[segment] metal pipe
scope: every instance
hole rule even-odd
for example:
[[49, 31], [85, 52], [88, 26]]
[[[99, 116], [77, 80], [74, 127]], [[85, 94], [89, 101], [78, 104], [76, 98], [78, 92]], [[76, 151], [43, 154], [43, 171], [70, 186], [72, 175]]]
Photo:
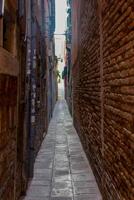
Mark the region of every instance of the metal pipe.
[[28, 178], [30, 175], [30, 161], [31, 163], [30, 154], [30, 139], [31, 141], [30, 132], [30, 119], [31, 101], [31, 69], [31, 0], [27, 1], [26, 2], [26, 36], [25, 36], [27, 43], [27, 50], [26, 67], [26, 85], [25, 89], [26, 93], [25, 100], [26, 104], [25, 109], [25, 123], [23, 124], [26, 124], [25, 129], [27, 133], [27, 151], [26, 168]]
[[31, 89], [30, 98], [31, 102], [30, 103], [30, 162], [29, 173], [30, 177], [33, 177], [33, 172], [35, 157], [35, 145], [34, 147], [35, 142], [36, 126], [36, 21], [35, 17], [36, 13], [36, 0], [31, 0], [31, 71], [30, 76], [31, 80], [30, 89]]

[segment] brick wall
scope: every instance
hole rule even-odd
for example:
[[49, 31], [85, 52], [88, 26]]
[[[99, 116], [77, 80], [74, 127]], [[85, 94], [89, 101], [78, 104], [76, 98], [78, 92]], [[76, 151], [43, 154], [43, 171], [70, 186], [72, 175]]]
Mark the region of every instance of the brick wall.
[[133, 192], [134, 182], [133, 165], [134, 161], [133, 157], [134, 147], [134, 139], [133, 135], [134, 125], [134, 22], [134, 12], [133, 1], [129, 0], [128, 1], [122, 0], [110, 1], [106, 0], [101, 3], [98, 1], [85, 0], [81, 6], [79, 26], [79, 49], [78, 56], [73, 67], [73, 79], [74, 123], [77, 129], [93, 168], [97, 180], [105, 200], [132, 200], [134, 196], [134, 190]]
[[[25, 29], [24, 16], [17, 20], [17, 10], [17, 0], [5, 0], [5, 10], [4, 14], [0, 19], [0, 29], [2, 33], [0, 36], [0, 99], [0, 160], [0, 200], [14, 200], [19, 198], [26, 189], [27, 181], [27, 176], [24, 164], [25, 164], [26, 157], [23, 152], [26, 151], [26, 144], [27, 136], [24, 132], [24, 113], [25, 105], [24, 107], [25, 99], [25, 73], [26, 61], [25, 63], [26, 48], [22, 32], [24, 33]], [[10, 23], [8, 22], [10, 18]], [[23, 43], [23, 48], [21, 47]]]
[[[5, 9], [4, 16], [0, 16], [0, 200], [16, 200], [25, 194], [26, 189], [28, 185], [28, 179], [32, 177], [33, 173], [34, 161], [43, 139], [47, 131], [48, 125], [48, 118], [47, 114], [48, 110], [47, 99], [47, 90], [49, 90], [47, 83], [47, 72], [49, 66], [45, 67], [48, 56], [45, 47], [45, 39], [48, 38], [48, 32], [44, 38], [45, 30], [40, 25], [44, 22], [48, 21], [48, 17], [45, 19], [43, 14], [46, 9], [49, 15], [49, 6], [47, 1], [47, 7], [40, 4], [32, 4], [35, 2], [25, 1], [26, 0], [21, 1], [13, 0], [5, 0]], [[32, 15], [35, 16], [35, 21], [32, 21], [32, 28], [36, 29], [36, 33], [32, 32], [32, 37], [31, 36], [31, 8], [33, 9]], [[53, 45], [53, 57], [54, 55], [54, 42]], [[52, 65], [54, 71], [54, 59]], [[10, 26], [16, 27], [12, 30]], [[34, 47], [31, 51], [31, 46]], [[26, 32], [26, 26], [27, 28], [27, 35]], [[27, 39], [32, 38], [32, 40]]]
[[0, 75], [0, 126], [0, 175], [0, 196], [1, 200], [5, 200], [7, 199], [14, 200], [14, 194], [15, 190], [14, 189], [15, 183], [14, 178], [15, 180], [15, 174], [16, 154], [16, 131], [17, 121], [16, 117], [17, 99], [17, 78], [6, 75]]

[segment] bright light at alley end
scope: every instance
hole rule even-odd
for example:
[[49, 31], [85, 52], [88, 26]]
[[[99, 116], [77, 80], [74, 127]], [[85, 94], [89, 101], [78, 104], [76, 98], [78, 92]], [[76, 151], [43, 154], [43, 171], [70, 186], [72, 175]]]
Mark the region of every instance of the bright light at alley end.
[[0, 17], [2, 17], [4, 13], [4, 6], [5, 0], [0, 0]]

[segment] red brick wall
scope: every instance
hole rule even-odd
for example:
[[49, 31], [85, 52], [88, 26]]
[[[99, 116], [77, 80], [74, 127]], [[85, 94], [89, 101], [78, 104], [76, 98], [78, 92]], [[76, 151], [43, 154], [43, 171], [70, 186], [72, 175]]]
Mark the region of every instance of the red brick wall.
[[96, 0], [86, 0], [81, 5], [79, 27], [79, 42], [78, 40], [79, 50], [77, 60], [74, 64], [73, 69], [73, 75], [74, 123], [77, 129], [87, 154], [88, 155], [101, 190], [105, 200], [132, 200], [134, 196], [134, 192], [131, 188], [134, 187], [134, 180], [133, 167], [134, 161], [133, 157], [134, 149], [134, 139], [133, 135], [134, 125], [134, 22], [134, 12], [133, 1], [129, 0], [128, 1], [122, 0], [110, 1], [106, 0], [101, 3]]
[[[24, 18], [23, 16], [20, 21], [16, 20], [17, 15], [16, 14], [17, 4], [17, 0], [5, 0], [5, 10], [7, 11], [4, 16], [1, 20], [0, 28], [3, 33], [3, 24], [6, 22], [2, 19], [8, 19], [7, 12], [11, 19], [10, 25], [16, 27], [6, 42], [7, 42], [7, 45], [3, 45], [4, 41], [3, 35], [0, 35], [1, 44], [0, 51], [0, 200], [14, 200], [19, 198], [22, 193], [26, 189], [27, 181], [27, 175], [25, 169], [25, 163], [24, 151], [26, 151], [26, 144], [27, 136], [24, 140], [24, 129], [23, 131], [24, 123], [24, 113], [25, 105], [24, 107], [25, 99], [25, 92], [24, 94], [25, 86], [25, 69], [26, 65], [25, 60], [25, 54], [26, 46], [22, 48], [22, 42], [24, 46], [24, 40], [22, 37], [22, 30], [25, 31]], [[6, 26], [9, 28], [9, 32], [11, 32], [10, 27]], [[11, 48], [4, 48], [8, 46]], [[18, 25], [21, 24], [21, 26]]]
[[14, 195], [15, 187], [14, 189], [15, 184], [15, 180], [16, 174], [15, 176], [16, 156], [16, 133], [17, 121], [16, 117], [17, 111], [17, 78], [6, 75], [1, 75], [0, 73], [0, 189], [0, 199], [5, 200], [7, 199], [14, 200]]
[[73, 23], [72, 30], [72, 34], [73, 32], [72, 37], [73, 44], [72, 47], [72, 63], [76, 63], [75, 62], [77, 58], [78, 50], [78, 41], [79, 29], [78, 31], [79, 25], [79, 18], [80, 14], [79, 16], [79, 11], [81, 3], [81, 0], [73, 0], [72, 3], [72, 12], [73, 10], [72, 15], [72, 25]]

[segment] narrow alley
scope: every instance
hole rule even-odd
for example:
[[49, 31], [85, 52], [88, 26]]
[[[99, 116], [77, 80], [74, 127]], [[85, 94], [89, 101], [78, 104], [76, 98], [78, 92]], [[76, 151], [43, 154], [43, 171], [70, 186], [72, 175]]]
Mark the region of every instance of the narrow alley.
[[134, 0], [0, 0], [0, 200], [134, 200]]
[[47, 135], [45, 139], [42, 144], [41, 148], [37, 156], [35, 163], [33, 180], [29, 184], [29, 186], [25, 200], [100, 200], [102, 199], [96, 182], [94, 176], [83, 149], [78, 136], [75, 129], [73, 125], [72, 119], [68, 111], [68, 108], [65, 100], [59, 100], [56, 105], [53, 118], [50, 123]]

